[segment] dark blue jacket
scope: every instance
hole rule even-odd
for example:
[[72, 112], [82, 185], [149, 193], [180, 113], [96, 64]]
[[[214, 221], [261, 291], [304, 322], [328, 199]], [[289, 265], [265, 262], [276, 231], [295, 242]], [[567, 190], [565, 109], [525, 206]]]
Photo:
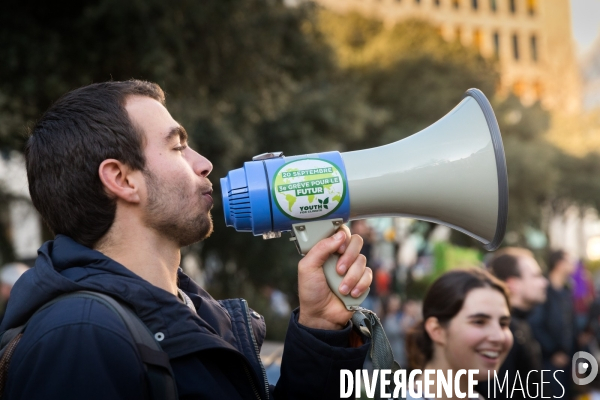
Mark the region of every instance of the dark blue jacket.
[[[339, 397], [339, 369], [361, 369], [367, 352], [367, 343], [359, 348], [349, 348], [350, 326], [342, 331], [324, 331], [305, 328], [297, 323], [297, 312], [293, 313], [286, 338], [280, 377], [276, 387], [269, 387], [258, 355], [265, 333], [264, 319], [256, 313], [250, 311], [244, 299], [217, 301], [179, 270], [179, 286], [192, 300], [197, 310], [196, 314], [171, 294], [151, 284], [113, 260], [60, 234], [56, 239], [42, 245], [34, 268], [24, 274], [14, 287], [0, 331], [23, 324], [42, 305], [61, 294], [81, 290], [91, 290], [107, 294], [129, 305], [154, 334], [161, 332], [164, 336], [160, 344], [169, 357], [174, 373], [180, 398], [185, 399], [307, 399], [333, 399]], [[116, 314], [97, 301], [76, 298], [62, 301], [42, 311], [31, 320], [12, 358], [5, 390], [5, 399], [124, 399], [131, 400], [147, 398], [143, 366], [131, 336]]]
[[577, 334], [574, 308], [571, 290], [565, 286], [558, 291], [549, 283], [547, 290], [547, 298], [545, 303], [540, 305], [533, 309], [529, 317], [529, 321], [531, 325], [532, 331], [536, 339], [540, 344], [544, 361], [549, 361], [556, 352], [565, 352], [570, 359], [575, 351]]

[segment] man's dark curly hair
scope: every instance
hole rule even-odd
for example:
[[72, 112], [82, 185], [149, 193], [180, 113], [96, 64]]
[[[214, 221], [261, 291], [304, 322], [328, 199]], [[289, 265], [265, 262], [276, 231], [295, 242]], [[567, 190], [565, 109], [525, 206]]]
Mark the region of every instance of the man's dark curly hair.
[[46, 223], [53, 233], [66, 235], [83, 245], [91, 247], [109, 230], [115, 218], [116, 200], [107, 194], [99, 177], [99, 166], [105, 160], [111, 158], [116, 159], [137, 170], [143, 170], [145, 166], [144, 147], [144, 134], [132, 124], [125, 108], [127, 98], [134, 95], [147, 96], [165, 104], [164, 92], [157, 84], [137, 80], [92, 84], [69, 92], [53, 104], [43, 115], [32, 130], [25, 149], [27, 173], [32, 201]]

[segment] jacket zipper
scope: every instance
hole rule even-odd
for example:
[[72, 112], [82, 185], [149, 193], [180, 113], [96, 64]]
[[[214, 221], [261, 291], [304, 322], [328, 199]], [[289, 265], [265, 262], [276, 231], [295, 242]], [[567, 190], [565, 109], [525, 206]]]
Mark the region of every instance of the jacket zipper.
[[253, 378], [251, 373], [246, 365], [247, 364], [243, 364], [244, 372], [245, 370], [246, 375], [248, 378], [252, 387], [253, 391], [255, 395], [258, 400], [261, 400], [260, 394], [256, 386]]
[[249, 308], [246, 299], [241, 299], [244, 305], [244, 309], [247, 320], [247, 325], [248, 331], [253, 343], [256, 357], [261, 367], [262, 374], [266, 392], [266, 399], [269, 400], [269, 385], [264, 366], [260, 357], [260, 353], [258, 347], [253, 331], [250, 316]]

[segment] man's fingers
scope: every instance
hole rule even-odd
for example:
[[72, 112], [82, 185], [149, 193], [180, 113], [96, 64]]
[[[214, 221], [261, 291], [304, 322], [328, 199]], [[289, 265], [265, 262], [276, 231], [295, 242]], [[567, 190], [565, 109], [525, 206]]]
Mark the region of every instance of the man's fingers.
[[350, 265], [352, 265], [360, 253], [363, 244], [363, 240], [361, 236], [355, 234], [351, 236], [349, 243], [346, 249], [343, 254], [338, 261], [336, 268], [338, 274], [343, 275], [347, 272]]
[[350, 243], [352, 234], [351, 234], [350, 230], [347, 225], [342, 225], [339, 229], [339, 230], [343, 230], [346, 234], [346, 239], [344, 243], [339, 247], [338, 252], [338, 253], [343, 254], [347, 248]]
[[359, 281], [356, 285], [351, 291], [351, 297], [357, 298], [361, 296], [370, 286], [372, 281], [373, 275], [372, 270], [367, 266], [365, 270]]
[[340, 230], [331, 237], [322, 240], [317, 243], [306, 255], [299, 263], [299, 269], [312, 269], [321, 268], [328, 258], [339, 249], [341, 245], [345, 243], [347, 235], [345, 230]]
[[366, 269], [366, 257], [360, 253], [347, 272], [338, 289], [341, 294], [346, 295], [350, 293], [355, 287], [360, 280], [361, 280]]

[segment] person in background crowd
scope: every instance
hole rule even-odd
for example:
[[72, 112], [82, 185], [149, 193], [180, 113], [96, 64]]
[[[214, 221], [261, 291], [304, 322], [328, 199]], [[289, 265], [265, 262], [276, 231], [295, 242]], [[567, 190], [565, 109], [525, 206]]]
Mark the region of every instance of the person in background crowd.
[[262, 290], [263, 295], [269, 300], [269, 304], [271, 309], [277, 316], [282, 317], [287, 317], [290, 313], [292, 311], [286, 296], [283, 292], [276, 288], [270, 285], [264, 285]]
[[[575, 351], [577, 333], [572, 294], [570, 289], [567, 285], [569, 278], [575, 269], [575, 264], [568, 254], [562, 250], [557, 250], [550, 254], [548, 262], [548, 276], [550, 283], [547, 289], [547, 299], [545, 303], [536, 307], [532, 312], [529, 319], [534, 336], [540, 344], [542, 352], [544, 370], [551, 370], [556, 379], [550, 379], [549, 389], [554, 398], [571, 398], [570, 392], [571, 359]], [[546, 396], [548, 391], [544, 390]]]
[[[496, 398], [524, 399], [541, 396], [539, 386], [540, 379], [539, 372], [542, 368], [542, 358], [540, 346], [534, 337], [527, 318], [532, 309], [546, 300], [546, 291], [548, 283], [531, 251], [523, 248], [504, 248], [496, 253], [488, 264], [489, 270], [492, 274], [504, 282], [508, 288], [511, 307], [511, 319], [510, 328], [514, 338], [514, 343], [498, 373], [498, 379], [502, 381], [507, 374], [510, 387], [514, 383], [518, 374], [525, 387], [521, 390], [496, 394]], [[487, 384], [483, 383], [478, 387], [484, 390], [484, 394], [488, 398], [494, 397], [491, 393], [487, 393]]]
[[373, 244], [375, 241], [375, 233], [372, 227], [364, 220], [354, 220], [350, 222], [350, 229], [351, 233], [361, 236], [363, 240], [363, 246], [361, 250], [361, 254], [364, 255], [367, 261], [367, 266], [370, 267], [373, 272], [373, 279], [371, 283], [369, 293], [361, 305], [363, 307], [373, 311], [380, 315], [383, 311], [380, 299], [380, 294], [377, 290], [377, 285], [376, 278], [378, 269], [378, 265], [374, 262], [373, 251]]
[[[513, 338], [509, 328], [510, 319], [509, 300], [505, 285], [486, 271], [476, 268], [463, 270], [453, 270], [444, 274], [435, 281], [427, 291], [423, 304], [423, 319], [407, 336], [407, 352], [411, 369], [453, 371], [464, 369], [476, 369], [480, 372], [474, 376], [478, 380], [486, 380], [489, 372], [497, 371], [512, 346]], [[466, 394], [468, 383], [467, 376], [463, 375], [460, 380], [460, 390]], [[432, 393], [438, 393], [435, 381]]]
[[382, 321], [382, 323], [384, 330], [392, 348], [394, 359], [398, 362], [400, 366], [406, 366], [405, 343], [404, 331], [402, 329], [401, 323], [403, 316], [401, 299], [399, 295], [394, 293], [387, 298], [384, 304], [385, 312]]
[[[401, 329], [406, 339], [407, 334], [422, 318], [422, 306], [421, 302], [413, 299], [410, 299], [405, 302], [403, 309], [403, 313], [402, 318], [400, 322]], [[406, 360], [405, 366], [408, 366], [408, 360]]]
[[572, 276], [573, 280], [573, 290], [574, 308], [577, 324], [577, 328], [578, 332], [582, 332], [586, 328], [590, 307], [595, 298], [595, 291], [592, 277], [590, 271], [586, 269], [582, 261], [581, 260], [576, 263], [575, 271]]
[[[578, 338], [579, 350], [582, 350], [592, 354], [597, 360], [600, 360], [600, 300], [597, 296], [594, 301], [590, 304], [585, 325]], [[587, 394], [578, 398], [582, 400], [596, 400], [600, 399], [600, 377], [597, 376], [588, 386], [584, 386], [580, 388], [583, 393]]]
[[4, 265], [0, 270], [0, 323], [4, 316], [11, 291], [14, 285], [24, 272], [30, 268], [27, 265], [15, 262]]

